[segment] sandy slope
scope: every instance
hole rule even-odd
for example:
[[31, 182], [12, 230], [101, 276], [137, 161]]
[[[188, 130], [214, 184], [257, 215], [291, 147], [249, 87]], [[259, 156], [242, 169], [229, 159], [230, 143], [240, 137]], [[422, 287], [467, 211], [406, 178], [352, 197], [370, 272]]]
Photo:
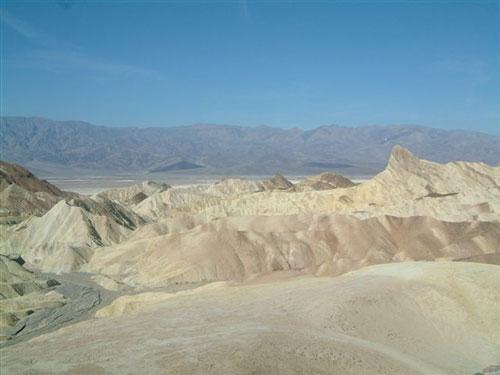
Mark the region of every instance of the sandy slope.
[[289, 280], [241, 285], [216, 284], [176, 295], [158, 293], [119, 298], [109, 307], [99, 313], [100, 318], [83, 322], [5, 349], [0, 352], [5, 373], [69, 373], [234, 374], [272, 373], [295, 374], [307, 373], [326, 374], [472, 374], [498, 362], [500, 351], [500, 334], [497, 328], [500, 323], [500, 296], [498, 292], [500, 273], [498, 266], [470, 263], [435, 262], [411, 262], [370, 267], [335, 278], [297, 278]]
[[398, 262], [405, 260], [432, 260], [440, 258], [459, 258], [498, 252], [500, 248], [500, 223], [476, 222], [444, 222], [428, 217], [399, 218], [387, 216], [359, 220], [353, 216], [304, 214], [300, 215], [253, 217], [232, 217], [213, 220], [189, 230], [154, 236], [151, 232], [144, 232], [142, 239], [128, 240], [118, 245], [97, 249], [85, 270], [103, 273], [133, 285], [159, 286], [179, 282], [191, 282], [225, 280], [243, 280], [261, 273], [276, 271], [293, 271], [305, 274], [333, 276], [371, 264]]
[[90, 258], [94, 247], [109, 245], [117, 243], [127, 234], [144, 222], [142, 218], [126, 207], [102, 197], [93, 198], [75, 198], [65, 201], [60, 201], [42, 217], [33, 217], [13, 227], [5, 228], [0, 243], [0, 252], [7, 254], [12, 253], [19, 254], [34, 267], [44, 271], [55, 272], [65, 272], [77, 269], [80, 265], [86, 263]]

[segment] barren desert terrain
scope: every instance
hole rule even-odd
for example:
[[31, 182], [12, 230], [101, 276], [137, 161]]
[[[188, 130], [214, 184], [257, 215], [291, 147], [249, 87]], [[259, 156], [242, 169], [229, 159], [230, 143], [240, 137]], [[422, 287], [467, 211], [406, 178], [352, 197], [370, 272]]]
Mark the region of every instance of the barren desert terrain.
[[68, 192], [38, 178], [19, 165], [4, 163], [0, 164], [2, 215], [0, 247], [1, 291], [2, 373], [56, 374], [145, 373], [199, 374], [270, 373], [295, 374], [458, 374], [495, 373], [500, 363], [500, 169], [482, 163], [456, 162], [441, 164], [419, 159], [403, 147], [395, 146], [384, 170], [369, 180], [356, 183], [331, 171], [292, 182], [281, 174], [267, 179], [226, 178], [216, 182], [181, 184], [148, 181], [98, 191], [90, 195]]

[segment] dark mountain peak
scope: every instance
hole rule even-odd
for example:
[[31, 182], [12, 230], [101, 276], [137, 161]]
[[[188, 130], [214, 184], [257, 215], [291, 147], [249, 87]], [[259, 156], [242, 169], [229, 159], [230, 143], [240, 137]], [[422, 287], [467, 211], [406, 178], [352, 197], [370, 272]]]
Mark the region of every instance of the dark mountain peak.
[[291, 182], [278, 172], [274, 177], [269, 180], [274, 189], [284, 190], [289, 189], [294, 187], [293, 183]]

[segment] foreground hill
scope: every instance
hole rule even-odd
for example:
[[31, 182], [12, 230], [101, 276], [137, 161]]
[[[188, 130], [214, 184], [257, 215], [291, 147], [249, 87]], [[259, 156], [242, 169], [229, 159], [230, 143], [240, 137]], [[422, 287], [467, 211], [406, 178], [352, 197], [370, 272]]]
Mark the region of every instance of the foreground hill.
[[242, 285], [216, 283], [178, 293], [152, 292], [121, 297], [97, 313], [97, 318], [73, 325], [2, 350], [2, 368], [8, 373], [55, 373], [59, 372], [92, 374], [109, 373], [149, 373], [202, 374], [244, 374], [267, 373], [296, 374], [300, 373], [331, 374], [473, 374], [498, 363], [500, 348], [498, 287], [500, 280], [498, 266], [470, 263], [428, 262], [411, 262], [370, 267], [335, 278], [303, 278], [287, 280], [270, 280]]
[[264, 126], [254, 128], [222, 125], [197, 125], [182, 127], [158, 128], [122, 128], [98, 126], [76, 121], [55, 121], [39, 118], [15, 117], [2, 117], [0, 121], [0, 146], [3, 158], [43, 170], [47, 173], [69, 167], [96, 170], [135, 172], [174, 172], [232, 174], [270, 174], [280, 171], [288, 173], [318, 173], [327, 170], [335, 170], [351, 174], [373, 174], [383, 168], [392, 147], [397, 144], [407, 147], [421, 157], [439, 162], [446, 162], [454, 160], [479, 161], [494, 165], [500, 163], [500, 136], [463, 131], [448, 131], [415, 126], [378, 126], [351, 128], [332, 125], [309, 130], [275, 128]]

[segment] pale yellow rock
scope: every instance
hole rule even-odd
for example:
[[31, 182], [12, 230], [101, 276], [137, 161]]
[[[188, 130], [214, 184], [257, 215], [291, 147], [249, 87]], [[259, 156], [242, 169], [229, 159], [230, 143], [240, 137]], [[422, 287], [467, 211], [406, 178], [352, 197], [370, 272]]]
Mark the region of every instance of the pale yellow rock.
[[104, 247], [97, 250], [85, 270], [105, 274], [131, 285], [159, 286], [178, 283], [225, 280], [244, 280], [259, 274], [277, 271], [285, 271], [324, 276], [333, 276], [368, 265], [413, 260], [432, 260], [443, 257], [460, 258], [492, 252], [500, 252], [500, 223], [476, 222], [452, 223], [444, 222], [428, 217], [416, 217], [402, 218], [386, 216], [364, 219], [359, 219], [352, 216], [303, 214], [299, 215], [252, 217], [231, 217], [212, 220], [188, 230], [153, 236], [147, 231], [145, 237], [127, 241], [112, 247]]
[[119, 242], [137, 227], [144, 222], [142, 218], [129, 209], [104, 198], [98, 197], [93, 199], [87, 198], [77, 198], [66, 201], [60, 201], [42, 217], [33, 217], [15, 226], [6, 228], [0, 240], [0, 252], [5, 254], [14, 253], [19, 253], [34, 267], [44, 271], [53, 272], [65, 272], [78, 269], [81, 265], [87, 263], [91, 256], [93, 249], [100, 246], [110, 245]]
[[334, 275], [370, 264], [416, 259], [429, 260], [441, 257], [456, 258], [476, 257], [500, 251], [498, 242], [500, 217], [500, 167], [491, 167], [484, 164], [459, 162], [440, 164], [418, 159], [402, 147], [395, 147], [385, 170], [372, 179], [357, 186], [320, 191], [296, 192], [294, 186], [280, 175], [267, 182], [228, 178], [218, 183], [156, 190], [147, 183], [126, 189], [111, 190], [105, 194], [126, 201], [137, 191], [147, 190], [151, 195], [136, 204], [124, 205], [99, 196], [91, 198], [58, 203], [41, 218], [33, 218], [5, 230], [0, 241], [0, 251], [5, 253], [20, 252], [32, 266], [46, 271], [63, 272], [74, 270], [96, 271], [128, 283], [153, 285], [179, 281], [241, 280], [258, 273], [290, 269], [312, 274]]
[[[500, 322], [499, 267], [481, 264], [448, 262], [410, 262], [369, 267], [334, 278], [296, 278], [286, 281], [270, 280], [243, 285], [228, 285], [187, 294], [146, 294], [129, 298], [149, 304], [130, 313], [118, 314], [79, 323], [0, 351], [2, 366], [6, 373], [78, 371], [97, 373], [161, 373], [190, 374], [310, 373], [321, 374], [472, 374], [498, 362], [500, 350], [500, 338], [498, 328]], [[23, 357], [34, 361], [19, 360], [19, 352]]]
[[122, 296], [118, 298], [109, 305], [97, 311], [95, 315], [98, 318], [115, 316], [119, 316], [136, 312], [139, 310], [147, 310], [147, 308], [156, 303], [164, 301], [172, 297], [174, 294], [158, 292], [149, 292], [147, 293], [143, 293], [136, 295], [132, 295]]
[[97, 311], [95, 315], [97, 318], [112, 317], [128, 314], [142, 312], [151, 308], [162, 302], [163, 302], [175, 297], [185, 296], [197, 294], [212, 290], [216, 290], [225, 287], [230, 284], [222, 282], [215, 282], [197, 288], [181, 291], [175, 293], [157, 292], [148, 292], [132, 295], [127, 295], [119, 297], [109, 305]]
[[212, 194], [203, 193], [199, 194], [172, 191], [153, 195], [137, 206], [137, 211], [144, 216], [156, 218], [181, 212], [201, 215], [206, 217], [284, 215], [304, 213], [329, 214], [335, 213], [350, 214], [359, 217], [370, 217], [382, 215], [405, 216], [428, 216], [447, 221], [464, 221], [476, 219], [490, 221], [500, 221], [500, 167], [491, 167], [481, 163], [456, 162], [445, 164], [440, 164], [418, 159], [405, 149], [396, 145], [385, 170], [370, 180], [357, 186], [324, 191], [291, 192], [273, 191], [254, 192], [250, 194], [239, 194], [227, 196], [223, 199]]

